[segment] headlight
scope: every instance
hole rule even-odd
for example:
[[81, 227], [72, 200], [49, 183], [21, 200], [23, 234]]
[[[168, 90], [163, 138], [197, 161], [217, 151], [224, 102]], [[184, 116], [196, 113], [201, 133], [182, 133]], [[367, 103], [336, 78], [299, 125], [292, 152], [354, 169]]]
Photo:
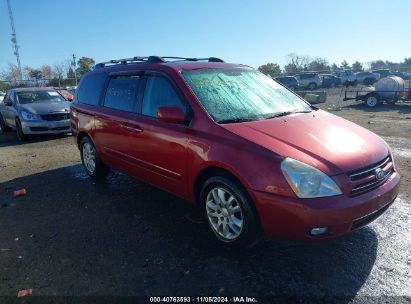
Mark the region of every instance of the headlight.
[[40, 116], [36, 114], [33, 114], [29, 112], [25, 111], [21, 111], [21, 114], [24, 120], [40, 120]]
[[281, 164], [281, 169], [288, 183], [295, 193], [300, 198], [311, 198], [332, 196], [342, 194], [341, 190], [331, 178], [321, 171], [313, 167], [296, 160], [289, 158], [285, 158]]

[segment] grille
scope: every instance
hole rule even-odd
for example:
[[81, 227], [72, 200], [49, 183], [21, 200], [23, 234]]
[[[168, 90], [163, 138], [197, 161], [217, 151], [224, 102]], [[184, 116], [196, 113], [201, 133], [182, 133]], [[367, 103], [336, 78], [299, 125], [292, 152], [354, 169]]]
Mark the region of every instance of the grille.
[[41, 117], [43, 120], [50, 121], [55, 121], [66, 120], [70, 118], [70, 115], [67, 113], [57, 113], [55, 114], [49, 114], [41, 115]]
[[30, 127], [30, 130], [33, 131], [48, 131], [48, 128], [46, 127]]
[[[351, 182], [351, 194], [353, 195], [365, 192], [376, 188], [385, 182], [387, 179], [394, 171], [392, 160], [390, 156], [386, 157], [386, 158], [379, 162], [361, 169], [349, 173], [349, 177]], [[376, 172], [380, 168], [384, 173], [381, 179], [377, 179]]]
[[56, 131], [65, 130], [69, 130], [69, 127], [67, 126], [63, 127], [59, 127], [53, 128], [50, 130]]

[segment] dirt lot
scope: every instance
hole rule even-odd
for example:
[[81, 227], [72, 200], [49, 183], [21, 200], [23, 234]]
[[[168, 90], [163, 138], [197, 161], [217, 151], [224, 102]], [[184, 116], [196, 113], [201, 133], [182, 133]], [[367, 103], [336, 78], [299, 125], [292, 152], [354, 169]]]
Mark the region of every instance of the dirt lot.
[[[399, 197], [391, 208], [380, 218], [368, 226], [345, 237], [320, 244], [303, 244], [280, 241], [266, 240], [250, 251], [231, 251], [220, 247], [208, 233], [206, 225], [196, 216], [191, 207], [175, 197], [114, 171], [104, 183], [93, 183], [85, 174], [80, 164], [79, 153], [71, 137], [47, 137], [20, 144], [12, 133], [0, 137], [0, 295], [15, 295], [18, 290], [32, 287], [34, 295], [110, 295], [189, 296], [206, 295], [256, 296], [273, 295], [313, 296], [344, 296], [343, 302], [353, 299], [357, 302], [375, 302], [377, 296], [390, 296], [384, 300], [396, 302], [406, 300], [397, 296], [411, 296], [411, 146], [411, 104], [386, 105], [372, 111], [363, 106], [341, 103], [342, 109], [337, 111], [338, 88], [329, 93], [329, 102], [320, 107], [361, 125], [381, 135], [390, 145], [403, 178]], [[29, 193], [25, 197], [13, 198], [11, 192], [24, 186]]]

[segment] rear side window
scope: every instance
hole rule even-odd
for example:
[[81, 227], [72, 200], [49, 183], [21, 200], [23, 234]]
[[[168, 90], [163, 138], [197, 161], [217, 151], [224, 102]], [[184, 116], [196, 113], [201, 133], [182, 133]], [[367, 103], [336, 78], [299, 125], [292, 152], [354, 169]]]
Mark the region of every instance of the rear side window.
[[100, 74], [98, 75], [93, 75], [87, 76], [82, 80], [78, 89], [77, 98], [78, 102], [91, 105], [98, 105], [102, 89], [105, 82], [106, 76], [105, 74]]
[[175, 106], [180, 107], [185, 114], [187, 112], [187, 108], [176, 92], [172, 85], [166, 78], [162, 77], [158, 77], [152, 76], [147, 79], [146, 89], [145, 89], [142, 108], [142, 114], [148, 116], [157, 117], [157, 111], [158, 107], [163, 106]]
[[124, 111], [133, 112], [134, 110], [135, 102], [137, 98], [140, 81], [140, 76], [126, 76], [124, 77], [116, 77], [111, 79], [108, 85], [107, 90], [105, 95], [104, 106]]

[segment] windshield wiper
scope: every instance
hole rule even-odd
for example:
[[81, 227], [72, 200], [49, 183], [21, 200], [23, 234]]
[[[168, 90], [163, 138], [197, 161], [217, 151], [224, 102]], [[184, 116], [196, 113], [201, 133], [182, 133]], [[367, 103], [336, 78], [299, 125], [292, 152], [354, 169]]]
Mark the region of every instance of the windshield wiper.
[[264, 116], [264, 119], [268, 119], [280, 117], [289, 115], [293, 114], [302, 113], [309, 113], [313, 111], [309, 110], [303, 110], [301, 111], [287, 111], [271, 114]]
[[262, 117], [246, 118], [239, 118], [223, 119], [216, 122], [220, 124], [229, 123], [236, 123], [240, 122], [253, 121], [267, 119], [275, 118], [289, 115], [299, 113], [309, 113], [313, 111], [311, 110], [303, 110], [299, 111], [287, 111], [275, 113], [264, 115]]
[[256, 118], [234, 118], [230, 119], [223, 119], [216, 122], [220, 124], [230, 123], [234, 123], [250, 121], [256, 120]]

